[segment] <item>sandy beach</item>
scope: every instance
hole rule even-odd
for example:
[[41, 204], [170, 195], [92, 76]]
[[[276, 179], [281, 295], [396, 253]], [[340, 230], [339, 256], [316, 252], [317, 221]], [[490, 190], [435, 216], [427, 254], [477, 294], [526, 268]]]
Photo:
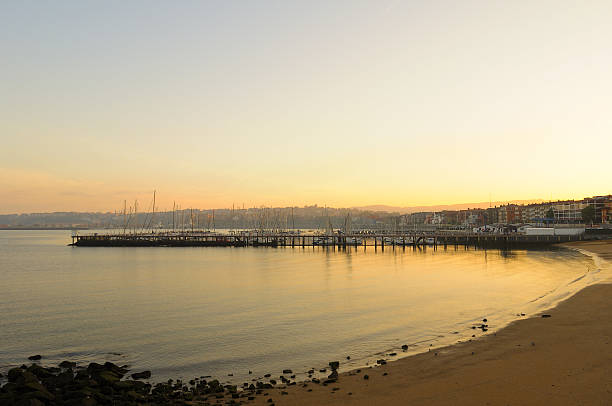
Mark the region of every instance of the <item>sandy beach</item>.
[[[341, 374], [338, 381], [326, 386], [310, 383], [305, 387], [299, 385], [269, 391], [269, 396], [256, 398], [255, 404], [295, 405], [497, 405], [603, 405], [612, 403], [612, 317], [610, 310], [612, 303], [612, 284], [598, 284], [586, 288], [554, 308], [543, 313], [551, 317], [537, 315], [514, 322], [505, 328], [480, 339], [405, 358], [382, 366]], [[575, 242], [568, 245], [595, 253], [607, 261], [612, 261], [612, 241]]]

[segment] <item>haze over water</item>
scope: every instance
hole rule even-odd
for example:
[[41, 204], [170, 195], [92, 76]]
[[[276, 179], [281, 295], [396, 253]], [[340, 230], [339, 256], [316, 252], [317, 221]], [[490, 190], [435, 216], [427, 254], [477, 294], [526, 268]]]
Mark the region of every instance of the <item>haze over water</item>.
[[[110, 360], [131, 365], [134, 370], [152, 369], [154, 380], [211, 375], [238, 381], [270, 372], [276, 376], [286, 367], [298, 372], [326, 366], [328, 361], [341, 360], [343, 367], [365, 365], [383, 351], [398, 350], [402, 344], [411, 344], [410, 351], [426, 351], [430, 344], [441, 345], [483, 333], [469, 328], [486, 316], [493, 330], [516, 318], [516, 313], [537, 311], [549, 305], [589, 280], [595, 267], [589, 258], [571, 251], [514, 251], [510, 253], [459, 248], [414, 250], [388, 247], [383, 251], [372, 247], [342, 250], [316, 248], [69, 248], [69, 231], [0, 231], [0, 279], [3, 285], [0, 337], [0, 372], [27, 361], [28, 355], [43, 354], [43, 363], [52, 364], [68, 359], [83, 362]], [[346, 363], [345, 356], [352, 356], [351, 364]]]

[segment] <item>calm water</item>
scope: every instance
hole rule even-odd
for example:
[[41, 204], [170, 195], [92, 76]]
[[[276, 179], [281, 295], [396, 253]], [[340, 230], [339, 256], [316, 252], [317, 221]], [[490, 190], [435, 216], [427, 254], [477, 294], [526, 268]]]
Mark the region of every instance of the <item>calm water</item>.
[[441, 249], [435, 250], [389, 249], [374, 251], [373, 247], [343, 251], [321, 248], [70, 248], [69, 231], [0, 231], [0, 371], [25, 362], [28, 355], [43, 354], [43, 363], [53, 364], [65, 359], [83, 362], [110, 360], [131, 365], [135, 369], [152, 369], [155, 379], [212, 375], [242, 382], [250, 369], [257, 376], [269, 372], [278, 375], [284, 367], [302, 372], [311, 367], [326, 366], [328, 361], [352, 358], [350, 366], [364, 365], [382, 351], [396, 350], [403, 344], [411, 344], [410, 352], [457, 341], [475, 333], [469, 326], [486, 316], [493, 329], [506, 324], [522, 312], [533, 314], [595, 279], [594, 265], [590, 258], [571, 251], [511, 252]]

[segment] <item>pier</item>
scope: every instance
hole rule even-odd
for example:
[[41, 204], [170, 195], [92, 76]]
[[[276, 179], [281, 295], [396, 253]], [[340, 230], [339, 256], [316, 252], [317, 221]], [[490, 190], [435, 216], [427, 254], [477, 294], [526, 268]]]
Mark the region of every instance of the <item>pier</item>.
[[191, 232], [166, 232], [154, 233], [73, 235], [71, 245], [77, 247], [318, 247], [373, 247], [377, 248], [396, 247], [443, 246], [469, 246], [485, 248], [519, 248], [540, 247], [557, 243], [583, 240], [585, 235], [528, 235], [520, 233], [478, 233], [455, 231], [434, 231], [432, 232], [383, 233], [358, 233], [346, 235], [340, 233], [328, 234], [304, 234], [296, 232], [270, 233], [239, 232], [233, 233]]

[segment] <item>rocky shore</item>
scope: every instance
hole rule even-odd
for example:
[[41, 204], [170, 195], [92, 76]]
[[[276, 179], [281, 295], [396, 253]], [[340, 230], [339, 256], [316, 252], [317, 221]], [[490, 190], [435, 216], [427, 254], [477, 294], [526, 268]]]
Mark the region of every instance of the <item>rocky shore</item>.
[[[237, 405], [253, 401], [258, 397], [266, 397], [266, 403], [273, 406], [275, 402], [268, 392], [272, 389], [283, 390], [296, 384], [292, 370], [286, 368], [276, 380], [270, 373], [239, 385], [223, 384], [209, 376], [195, 377], [188, 382], [170, 380], [166, 382], [153, 384], [145, 381], [152, 377], [150, 371], [130, 373], [127, 365], [119, 366], [109, 361], [103, 364], [91, 363], [87, 366], [78, 366], [75, 362], [65, 361], [54, 367], [44, 367], [36, 362], [9, 370], [6, 377], [7, 381], [0, 389], [0, 405], [28, 405], [32, 406], [47, 405], [80, 405], [84, 406], [103, 405], [186, 405], [216, 405], [220, 404]], [[329, 362], [329, 368], [319, 369], [320, 374], [330, 372], [326, 379], [313, 378], [314, 370], [308, 371], [311, 378], [310, 383], [326, 386], [335, 383], [338, 379], [339, 361]], [[35, 355], [27, 358], [31, 361], [41, 361], [42, 355]], [[301, 383], [301, 387], [306, 387], [308, 383]], [[281, 395], [287, 394], [282, 390]]]

